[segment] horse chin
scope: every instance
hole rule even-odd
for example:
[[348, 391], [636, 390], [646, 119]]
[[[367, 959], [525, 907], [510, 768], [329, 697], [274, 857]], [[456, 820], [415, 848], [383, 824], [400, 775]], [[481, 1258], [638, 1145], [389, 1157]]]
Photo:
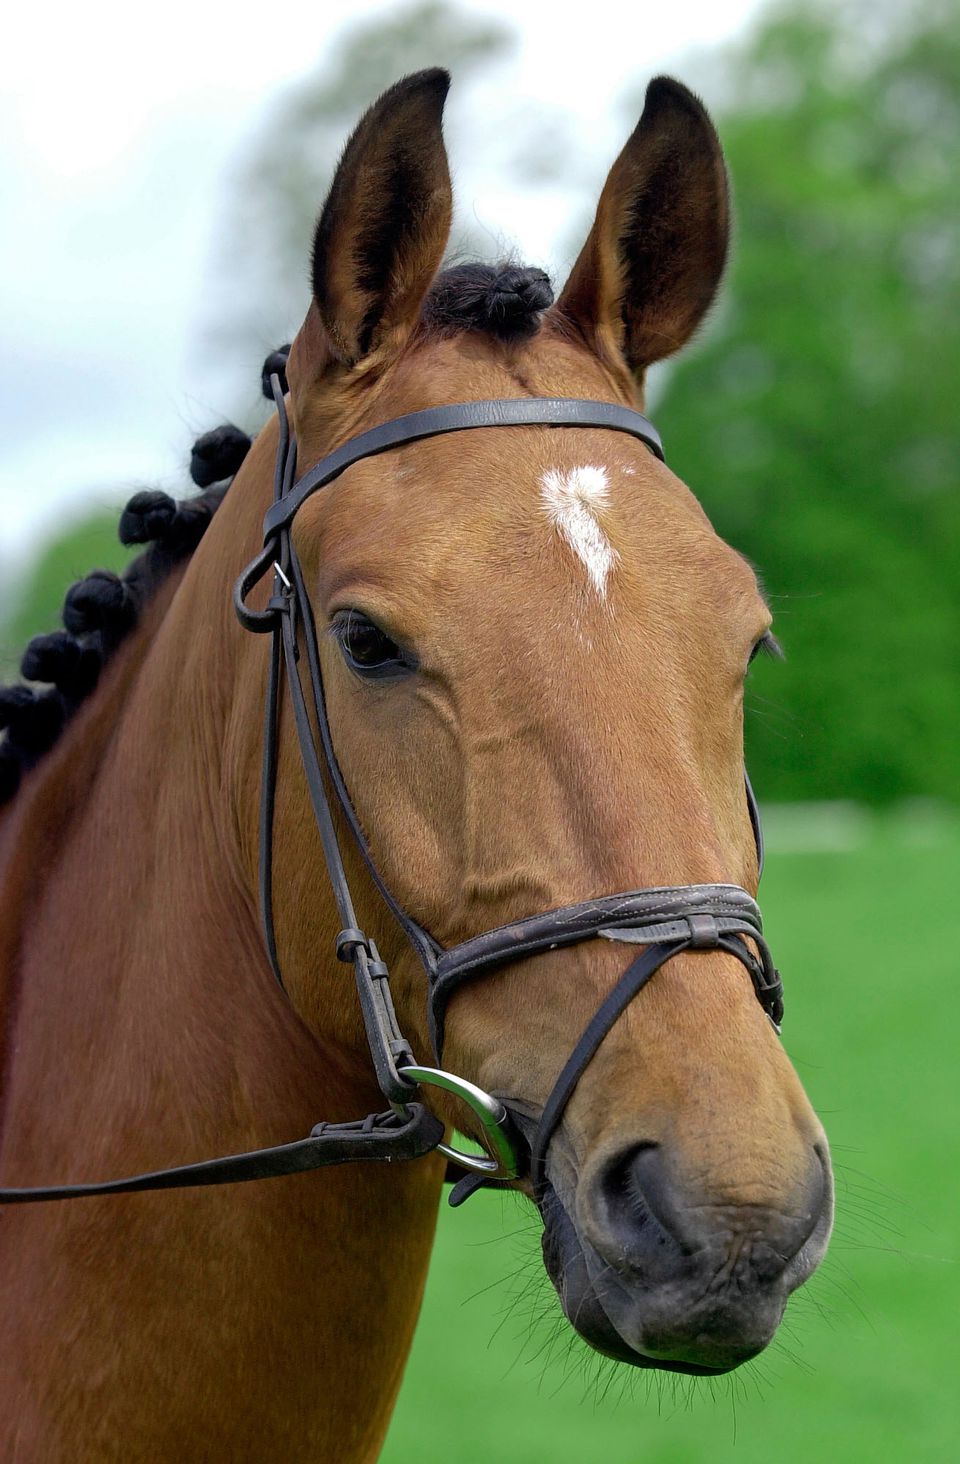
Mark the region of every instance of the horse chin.
[[733, 1370], [762, 1349], [756, 1348], [720, 1366], [710, 1366], [674, 1358], [652, 1356], [637, 1349], [621, 1332], [610, 1314], [629, 1308], [615, 1305], [621, 1288], [611, 1276], [609, 1267], [578, 1234], [576, 1227], [552, 1185], [547, 1183], [540, 1207], [544, 1224], [542, 1248], [545, 1267], [560, 1300], [564, 1313], [578, 1335], [600, 1354], [641, 1369], [654, 1369], [696, 1376], [718, 1376]]

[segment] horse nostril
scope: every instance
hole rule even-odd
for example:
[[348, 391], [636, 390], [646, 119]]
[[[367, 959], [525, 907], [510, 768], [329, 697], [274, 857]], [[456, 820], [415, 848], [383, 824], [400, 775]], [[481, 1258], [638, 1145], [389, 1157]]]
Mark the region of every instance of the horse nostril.
[[663, 1151], [659, 1145], [645, 1144], [637, 1147], [632, 1156], [627, 1156], [625, 1173], [623, 1179], [627, 1192], [636, 1194], [663, 1229], [679, 1239], [681, 1224], [677, 1214], [675, 1193], [667, 1174]]
[[684, 1268], [684, 1259], [731, 1250], [743, 1258], [738, 1265], [762, 1283], [775, 1280], [812, 1234], [827, 1200], [827, 1185], [824, 1162], [817, 1150], [811, 1152], [808, 1171], [791, 1185], [791, 1192], [779, 1202], [739, 1204], [733, 1194], [719, 1201], [687, 1191], [671, 1173], [670, 1153], [656, 1143], [640, 1143], [615, 1156], [597, 1174], [589, 1196], [592, 1213], [591, 1241], [616, 1265], [649, 1273], [671, 1265]]
[[675, 1250], [683, 1245], [661, 1148], [656, 1143], [643, 1143], [625, 1151], [602, 1168], [595, 1183], [593, 1197], [600, 1232], [605, 1232], [615, 1249], [627, 1261], [640, 1252]]

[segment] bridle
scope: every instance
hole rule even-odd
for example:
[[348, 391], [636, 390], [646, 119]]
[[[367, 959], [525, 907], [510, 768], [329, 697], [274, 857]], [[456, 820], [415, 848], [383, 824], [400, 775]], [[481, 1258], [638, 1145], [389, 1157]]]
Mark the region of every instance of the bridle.
[[[286, 680], [310, 798], [341, 926], [335, 945], [337, 958], [352, 966], [371, 1059], [389, 1110], [348, 1124], [318, 1124], [307, 1140], [103, 1183], [27, 1189], [0, 1189], [0, 1204], [258, 1179], [356, 1160], [399, 1161], [439, 1150], [467, 1172], [450, 1195], [455, 1205], [483, 1183], [509, 1183], [526, 1172], [538, 1202], [544, 1195], [548, 1147], [577, 1083], [616, 1020], [660, 967], [681, 951], [725, 951], [744, 965], [762, 1008], [778, 1031], [783, 1009], [782, 986], [763, 935], [760, 909], [746, 890], [731, 884], [700, 884], [617, 893], [520, 919], [445, 948], [399, 904], [377, 868], [335, 755], [327, 714], [314, 614], [292, 537], [294, 518], [304, 502], [355, 464], [399, 446], [454, 432], [506, 427], [603, 428], [629, 434], [663, 461], [661, 438], [646, 417], [620, 405], [579, 399], [493, 400], [454, 404], [401, 416], [350, 439], [296, 479], [297, 446], [289, 425], [281, 380], [269, 378], [279, 421], [273, 502], [264, 520], [264, 547], [236, 582], [233, 605], [244, 628], [271, 636], [263, 741], [259, 871], [261, 917], [267, 953], [277, 981], [283, 987], [273, 919], [272, 868], [282, 682]], [[515, 961], [594, 938], [643, 946], [585, 1028], [553, 1087], [527, 1149], [505, 1102], [441, 1067], [447, 1005], [459, 988]], [[420, 1066], [398, 1026], [386, 964], [358, 921], [334, 819], [334, 801], [380, 895], [423, 965], [428, 981], [429, 1026], [436, 1066]], [[443, 1088], [465, 1101], [479, 1123], [488, 1151], [481, 1156], [445, 1144], [443, 1123], [415, 1098], [421, 1084]], [[758, 808], [745, 773], [746, 800], [762, 871], [763, 847]], [[263, 611], [247, 606], [250, 591], [272, 571], [272, 592]], [[310, 695], [308, 704], [302, 672], [305, 659]]]

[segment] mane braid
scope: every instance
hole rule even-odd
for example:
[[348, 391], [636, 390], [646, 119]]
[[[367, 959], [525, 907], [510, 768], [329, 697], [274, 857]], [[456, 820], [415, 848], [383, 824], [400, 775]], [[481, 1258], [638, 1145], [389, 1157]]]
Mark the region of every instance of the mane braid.
[[[10, 801], [18, 791], [23, 773], [31, 769], [54, 744], [77, 709], [95, 690], [102, 668], [137, 623], [143, 609], [173, 570], [193, 553], [252, 444], [248, 434], [229, 423], [201, 436], [191, 448], [190, 475], [202, 493], [179, 502], [162, 491], [142, 491], [132, 497], [119, 517], [118, 536], [124, 545], [147, 544], [121, 575], [97, 569], [67, 590], [62, 613], [64, 629], [35, 637], [27, 646], [20, 664], [26, 682], [0, 688], [0, 804]], [[286, 390], [285, 369], [289, 346], [284, 346], [267, 357], [262, 374], [265, 395], [269, 395], [269, 374], [278, 373]]]
[[505, 264], [468, 263], [449, 267], [437, 276], [422, 307], [421, 323], [427, 332], [444, 335], [466, 330], [481, 331], [503, 341], [528, 339], [538, 332], [542, 312], [552, 304], [554, 296], [549, 277], [542, 269]]

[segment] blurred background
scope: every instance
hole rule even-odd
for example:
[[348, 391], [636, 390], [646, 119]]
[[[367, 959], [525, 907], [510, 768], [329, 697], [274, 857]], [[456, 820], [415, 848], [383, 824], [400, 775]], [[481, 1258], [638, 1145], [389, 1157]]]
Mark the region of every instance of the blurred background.
[[956, 1039], [960, 681], [960, 186], [960, 12], [954, 0], [763, 4], [761, 0], [677, 0], [656, 10], [594, 0], [583, 14], [539, 2], [288, 3], [280, 14], [175, 0], [156, 13], [96, 0], [73, 10], [23, 7], [5, 21], [0, 64], [0, 321], [0, 659], [11, 672], [29, 635], [55, 626], [65, 586], [96, 565], [119, 567], [118, 508], [142, 486], [185, 493], [192, 438], [228, 418], [253, 431], [264, 418], [259, 365], [303, 318], [311, 228], [344, 140], [366, 104], [405, 71], [440, 63], [454, 72], [447, 130], [458, 200], [455, 249], [491, 259], [512, 249], [562, 282], [587, 229], [606, 170], [637, 119], [648, 77], [667, 69], [703, 94], [721, 130], [737, 197], [736, 247], [722, 302], [692, 349], [654, 373], [649, 404], [675, 469], [697, 493], [719, 530], [760, 567], [788, 659], [755, 667], [748, 690], [748, 757], [772, 844], [763, 905], [788, 986], [787, 1044], [833, 1138], [840, 1179], [838, 1232], [826, 1267], [794, 1302], [782, 1340], [757, 1363], [713, 1387], [605, 1367], [571, 1341], [539, 1265], [536, 1226], [523, 1208], [490, 1195], [443, 1219], [425, 1310], [386, 1459], [716, 1462], [831, 1458], [942, 1461], [956, 1457], [957, 1141], [950, 1043]]

